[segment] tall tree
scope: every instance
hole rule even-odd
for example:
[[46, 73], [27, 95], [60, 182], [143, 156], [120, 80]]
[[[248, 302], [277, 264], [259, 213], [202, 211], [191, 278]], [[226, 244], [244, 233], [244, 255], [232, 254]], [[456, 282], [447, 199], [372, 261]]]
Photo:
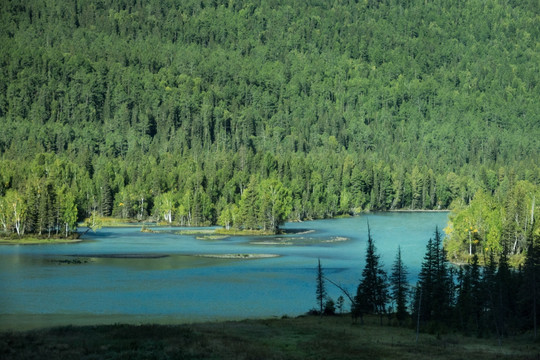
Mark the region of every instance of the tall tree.
[[483, 329], [482, 319], [483, 321], [483, 311], [485, 304], [485, 294], [482, 288], [482, 282], [478, 260], [478, 256], [474, 253], [471, 263], [460, 268], [458, 276], [458, 284], [457, 298], [455, 307], [459, 321], [459, 326], [461, 330], [467, 333], [474, 330], [480, 336]]
[[362, 273], [362, 277], [359, 285], [357, 289], [356, 301], [355, 302], [359, 308], [357, 309], [362, 320], [363, 314], [378, 314], [382, 325], [383, 314], [386, 312], [386, 306], [388, 299], [388, 289], [387, 276], [380, 261], [380, 257], [376, 252], [374, 241], [371, 235], [370, 229], [368, 223], [368, 238], [365, 258], [366, 263]]
[[[414, 305], [415, 307], [415, 313], [422, 322], [439, 322], [443, 323], [451, 317], [451, 311], [453, 303], [453, 279], [447, 263], [446, 254], [442, 246], [442, 235], [436, 227], [433, 240], [430, 238], [428, 242], [416, 289]], [[421, 304], [420, 310], [417, 304]]]
[[74, 195], [70, 190], [64, 189], [61, 193], [61, 220], [64, 226], [65, 235], [67, 238], [70, 232], [76, 231], [77, 225], [78, 210], [76, 204], [76, 200]]
[[390, 281], [391, 297], [396, 306], [396, 317], [400, 325], [402, 325], [407, 316], [407, 304], [408, 286], [407, 277], [408, 273], [406, 267], [402, 262], [401, 249], [399, 245], [394, 263], [392, 267], [392, 271], [389, 279]]
[[317, 272], [316, 283], [316, 297], [319, 308], [319, 313], [322, 315], [324, 311], [324, 302], [327, 296], [327, 292], [326, 289], [323, 269], [321, 264], [320, 257], [318, 260]]
[[540, 315], [540, 231], [534, 231], [534, 226], [532, 226], [529, 232], [528, 249], [523, 271], [524, 275], [524, 280], [521, 287], [519, 295], [520, 303], [520, 315], [523, 320], [525, 328], [532, 328], [534, 332], [534, 337], [537, 337], [538, 320]]
[[280, 181], [273, 179], [269, 179], [261, 182], [259, 191], [261, 220], [263, 225], [263, 230], [270, 230], [276, 233], [278, 231], [278, 227], [284, 223], [292, 209], [292, 199], [289, 190], [285, 188]]
[[241, 199], [239, 203], [239, 215], [238, 219], [240, 223], [239, 227], [250, 230], [259, 229], [259, 209], [258, 186], [258, 182], [255, 176], [252, 176], [247, 187], [244, 191], [242, 195]]

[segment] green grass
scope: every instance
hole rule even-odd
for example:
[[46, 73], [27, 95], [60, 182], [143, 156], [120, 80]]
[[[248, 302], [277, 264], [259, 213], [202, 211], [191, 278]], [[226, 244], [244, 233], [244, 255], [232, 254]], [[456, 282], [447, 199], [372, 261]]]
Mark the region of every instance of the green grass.
[[79, 235], [76, 233], [71, 235], [66, 238], [61, 235], [51, 234], [51, 238], [46, 235], [41, 235], [41, 236], [33, 234], [29, 235], [22, 235], [20, 236], [12, 234], [8, 235], [0, 235], [0, 245], [31, 245], [48, 244], [69, 243], [80, 242]]
[[[151, 226], [157, 225], [154, 223], [150, 223], [142, 221], [138, 221], [133, 219], [126, 219], [110, 217], [98, 217], [98, 221], [99, 221], [102, 227], [137, 227], [145, 225], [153, 225]], [[89, 220], [88, 218], [79, 224], [80, 227], [86, 227]]]
[[378, 325], [378, 319], [368, 318], [365, 325], [353, 324], [348, 316], [326, 317], [309, 316], [295, 318], [175, 325], [115, 325], [105, 326], [63, 327], [32, 331], [0, 334], [0, 357], [4, 359], [167, 359], [388, 359], [536, 359], [540, 353], [539, 342], [533, 342], [530, 335], [507, 339], [499, 346], [496, 339], [480, 339], [454, 334], [439, 336], [421, 334], [417, 345], [414, 331], [410, 329]]

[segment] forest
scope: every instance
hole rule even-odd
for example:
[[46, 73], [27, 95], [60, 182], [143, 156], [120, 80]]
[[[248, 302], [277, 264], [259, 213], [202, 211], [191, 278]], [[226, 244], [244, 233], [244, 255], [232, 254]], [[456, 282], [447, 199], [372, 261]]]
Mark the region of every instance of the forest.
[[450, 257], [470, 260], [474, 252], [505, 251], [524, 259], [525, 235], [540, 201], [539, 51], [540, 13], [538, 1], [471, 0], [466, 2], [411, 0], [362, 1], [152, 0], [55, 0], [44, 2], [9, 0], [0, 2], [0, 223], [3, 233], [70, 234], [80, 221], [92, 216], [155, 221], [186, 225], [218, 224], [235, 228], [276, 230], [284, 222], [360, 213], [364, 211], [453, 209], [448, 232]]
[[529, 331], [537, 339], [539, 314], [538, 305], [540, 266], [540, 235], [529, 230], [526, 237], [528, 250], [524, 266], [517, 271], [511, 271], [506, 252], [502, 252], [500, 258], [496, 261], [492, 250], [489, 254], [484, 266], [479, 266], [479, 256], [474, 254], [470, 263], [460, 267], [450, 266], [444, 246], [442, 233], [436, 228], [433, 237], [428, 240], [417, 283], [413, 287], [408, 281], [408, 270], [402, 259], [401, 246], [398, 249], [389, 274], [385, 271], [368, 226], [368, 236], [365, 257], [365, 263], [357, 289], [356, 296], [327, 277], [319, 258], [316, 281], [316, 296], [318, 308], [311, 310], [312, 314], [336, 315], [336, 303], [328, 295], [328, 286], [336, 286], [344, 293], [337, 299], [337, 308], [343, 313], [344, 294], [351, 303], [351, 314], [354, 321], [364, 322], [364, 316], [375, 315], [379, 317], [381, 326], [385, 323], [416, 328], [418, 338], [419, 331], [437, 334], [458, 330], [465, 334], [480, 338], [495, 335], [500, 341], [504, 338]]

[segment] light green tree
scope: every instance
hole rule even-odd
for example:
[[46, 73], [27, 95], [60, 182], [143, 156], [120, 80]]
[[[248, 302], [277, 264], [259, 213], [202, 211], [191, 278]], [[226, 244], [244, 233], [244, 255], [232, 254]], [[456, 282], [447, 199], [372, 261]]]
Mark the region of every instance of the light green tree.
[[14, 229], [18, 236], [24, 234], [24, 230], [26, 211], [26, 203], [21, 195], [15, 190], [11, 189], [6, 192], [4, 199], [4, 203], [3, 208], [5, 212], [5, 221], [8, 229]]
[[60, 193], [61, 215], [61, 219], [63, 223], [65, 231], [65, 236], [68, 237], [69, 233], [76, 230], [77, 225], [77, 221], [78, 211], [75, 201], [75, 197], [73, 193], [63, 188]]
[[218, 219], [218, 224], [222, 226], [226, 229], [229, 230], [235, 223], [238, 213], [238, 209], [236, 205], [234, 204], [227, 204], [222, 210]]
[[90, 217], [87, 219], [86, 226], [90, 229], [95, 232], [100, 229], [101, 229], [102, 225], [102, 222], [97, 211], [98, 210], [93, 210], [91, 213]]
[[292, 209], [292, 198], [290, 192], [280, 181], [273, 179], [268, 179], [261, 182], [259, 189], [260, 207], [260, 211], [263, 229], [277, 232], [280, 225], [284, 224]]
[[172, 223], [174, 210], [176, 206], [176, 200], [173, 192], [167, 192], [159, 195], [155, 197], [154, 202], [154, 213], [158, 222], [162, 217], [167, 223]]
[[260, 224], [259, 219], [259, 208], [258, 185], [257, 179], [253, 176], [252, 176], [246, 188], [243, 192], [239, 203], [239, 207], [238, 211], [239, 215], [239, 227], [244, 229], [253, 230], [258, 229]]

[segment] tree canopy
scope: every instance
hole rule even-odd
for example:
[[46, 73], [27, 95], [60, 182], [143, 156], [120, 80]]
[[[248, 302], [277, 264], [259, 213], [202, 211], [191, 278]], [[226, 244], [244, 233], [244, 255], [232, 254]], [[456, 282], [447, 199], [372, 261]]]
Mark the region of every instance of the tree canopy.
[[[219, 223], [246, 228], [274, 228], [286, 219], [322, 218], [368, 210], [409, 209], [446, 209], [454, 200], [468, 204], [482, 188], [486, 194], [507, 196], [517, 182], [526, 182], [537, 190], [540, 179], [538, 163], [540, 145], [538, 64], [539, 6], [536, 1], [397, 1], [347, 1], [159, 0], [94, 0], [34, 2], [9, 0], [0, 3], [0, 199], [4, 231], [50, 232], [73, 228], [74, 218], [81, 220], [96, 212], [101, 216], [141, 219], [148, 217], [186, 225]], [[22, 199], [23, 207], [14, 211], [12, 198]], [[257, 214], [247, 215], [245, 206], [257, 208]], [[515, 248], [525, 248], [520, 239]]]

